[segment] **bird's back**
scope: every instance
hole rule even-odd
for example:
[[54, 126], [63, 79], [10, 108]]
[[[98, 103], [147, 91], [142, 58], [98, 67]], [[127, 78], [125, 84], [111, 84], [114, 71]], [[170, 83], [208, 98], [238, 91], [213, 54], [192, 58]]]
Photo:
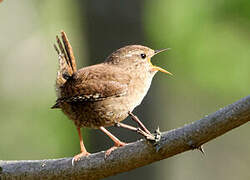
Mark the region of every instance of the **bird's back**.
[[[102, 126], [106, 126], [114, 124], [115, 119], [116, 121], [123, 120], [127, 115], [127, 102], [124, 102], [126, 96], [128, 92], [128, 89], [131, 79], [130, 75], [123, 70], [117, 67], [103, 63], [82, 68], [77, 71], [75, 65], [75, 58], [73, 58], [73, 51], [69, 49], [68, 41], [66, 36], [62, 33], [63, 44], [57, 37], [58, 48], [55, 46], [59, 56], [59, 68], [56, 82], [57, 94], [58, 98], [55, 104], [52, 108], [61, 108], [64, 113], [80, 127], [84, 126], [96, 128]], [[118, 103], [120, 106], [114, 105]]]

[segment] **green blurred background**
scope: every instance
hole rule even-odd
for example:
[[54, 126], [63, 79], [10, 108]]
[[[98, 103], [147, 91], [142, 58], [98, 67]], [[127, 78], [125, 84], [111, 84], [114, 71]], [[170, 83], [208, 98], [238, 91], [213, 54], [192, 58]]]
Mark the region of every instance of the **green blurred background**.
[[[171, 47], [171, 51], [159, 55], [153, 59], [153, 63], [165, 68], [175, 75], [171, 77], [158, 72], [147, 96], [141, 106], [134, 111], [152, 132], [159, 125], [162, 131], [170, 130], [199, 119], [249, 94], [250, 84], [250, 0], [209, 0], [156, 0], [152, 1], [134, 0], [121, 1], [113, 0], [56, 0], [52, 1], [25, 0], [4, 0], [0, 5], [0, 118], [0, 159], [5, 160], [36, 159], [71, 157], [79, 152], [79, 143], [75, 126], [60, 111], [49, 109], [56, 99], [54, 87], [56, 73], [58, 65], [57, 56], [52, 46], [55, 41], [55, 35], [59, 33], [61, 29], [65, 30], [71, 42], [80, 67], [100, 62], [109, 54], [116, 49], [129, 44], [141, 44], [157, 49]], [[207, 143], [204, 147], [206, 154], [205, 158], [199, 151], [190, 151], [130, 172], [121, 174], [107, 179], [126, 179], [131, 178], [180, 180], [185, 179], [225, 179], [229, 180], [240, 179], [250, 179], [250, 138], [249, 123], [230, 132], [219, 138]], [[106, 149], [113, 144], [107, 137], [97, 130], [91, 130], [83, 129], [83, 137], [90, 152], [96, 152]], [[111, 128], [110, 130], [122, 140], [130, 142], [142, 137], [127, 131]]]

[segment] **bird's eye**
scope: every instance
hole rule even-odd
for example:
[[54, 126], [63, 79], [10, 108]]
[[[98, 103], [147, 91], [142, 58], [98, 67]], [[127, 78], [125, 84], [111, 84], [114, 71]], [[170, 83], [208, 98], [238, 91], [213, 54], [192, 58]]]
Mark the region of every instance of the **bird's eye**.
[[146, 54], [142, 53], [141, 56], [142, 59], [145, 59], [146, 58]]

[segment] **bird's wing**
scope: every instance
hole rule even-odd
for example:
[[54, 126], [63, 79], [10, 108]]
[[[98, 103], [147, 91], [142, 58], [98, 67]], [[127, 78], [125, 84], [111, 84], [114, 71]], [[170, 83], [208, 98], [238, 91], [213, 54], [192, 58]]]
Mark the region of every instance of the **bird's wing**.
[[51, 108], [59, 108], [62, 102], [72, 103], [77, 102], [90, 102], [99, 101], [107, 98], [125, 96], [128, 91], [128, 86], [130, 82], [131, 78], [129, 74], [120, 69], [113, 67], [110, 70], [110, 66], [106, 66], [102, 64], [103, 65], [96, 65], [87, 67], [79, 70], [72, 78], [68, 80], [60, 90], [61, 94], [61, 97], [57, 99], [56, 104]]

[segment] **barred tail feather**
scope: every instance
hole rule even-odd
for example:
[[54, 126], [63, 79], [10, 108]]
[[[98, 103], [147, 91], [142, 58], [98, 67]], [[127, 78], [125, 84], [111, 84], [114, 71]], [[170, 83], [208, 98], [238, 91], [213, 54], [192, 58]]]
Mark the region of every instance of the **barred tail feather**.
[[[57, 89], [59, 89], [77, 70], [75, 59], [72, 48], [64, 31], [61, 31], [61, 39], [57, 36], [56, 35], [57, 44], [58, 45], [54, 44], [54, 47], [57, 53], [58, 53], [59, 65], [59, 69], [57, 73], [56, 84]], [[61, 40], [62, 38], [62, 42]]]
[[73, 50], [71, 44], [69, 42], [65, 32], [63, 31], [61, 31], [61, 35], [64, 45], [66, 51], [68, 56], [69, 62], [73, 72], [74, 74], [77, 71], [76, 62], [73, 52]]

